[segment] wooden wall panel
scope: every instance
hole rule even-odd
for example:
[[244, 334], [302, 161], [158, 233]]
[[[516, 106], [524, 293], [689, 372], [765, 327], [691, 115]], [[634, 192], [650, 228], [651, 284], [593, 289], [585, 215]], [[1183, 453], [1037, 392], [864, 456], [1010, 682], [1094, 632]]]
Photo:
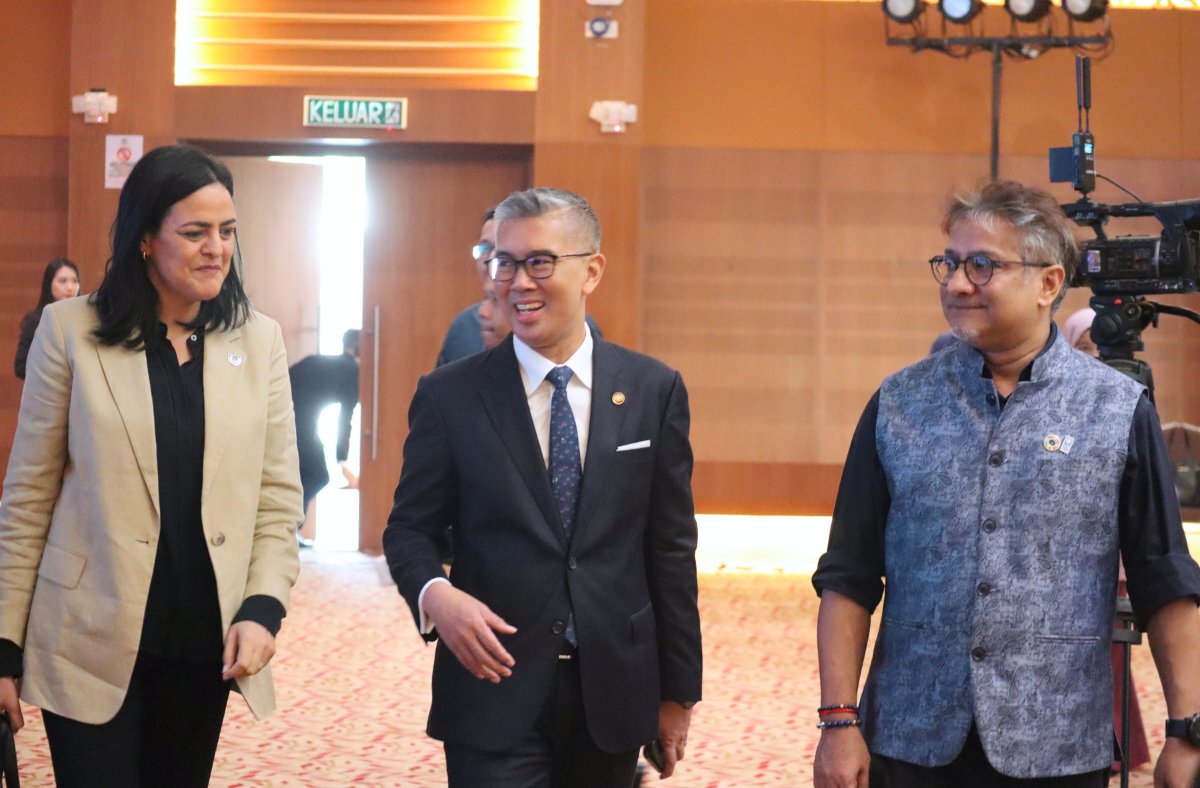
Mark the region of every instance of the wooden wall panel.
[[110, 252], [108, 231], [115, 216], [119, 191], [104, 188], [105, 136], [109, 134], [136, 134], [145, 136], [145, 150], [174, 141], [174, 90], [173, 79], [174, 3], [140, 0], [73, 0], [70, 45], [70, 88], [73, 96], [94, 87], [103, 87], [118, 98], [120, 106], [107, 125], [83, 124], [81, 116], [72, 116], [69, 123], [70, 151], [69, 253], [88, 272], [101, 272]]
[[[991, 58], [984, 53], [962, 60], [885, 45], [883, 16], [878, 3], [789, 2], [785, 0], [661, 0], [646, 5], [645, 134], [646, 144], [705, 147], [986, 153], [990, 144]], [[1200, 75], [1200, 26], [1193, 11], [1158, 9], [1151, 11], [1116, 10], [1108, 14], [1118, 43], [1111, 55], [1093, 65], [1093, 127], [1101, 155], [1173, 159], [1200, 157], [1196, 99]], [[1048, 145], [1067, 145], [1075, 125], [1073, 53], [1056, 49], [1032, 61], [1005, 61], [1001, 128], [1003, 153], [1040, 156]], [[1008, 26], [1004, 10], [990, 7], [985, 11], [986, 29], [995, 32]]]
[[[177, 111], [176, 132], [182, 138], [235, 141], [316, 142], [326, 141], [345, 144], [378, 142], [528, 144], [533, 140], [535, 95], [529, 92], [469, 90], [411, 90], [396, 86], [370, 86], [350, 82], [330, 91], [296, 87], [181, 87], [176, 90]], [[409, 100], [408, 129], [402, 130], [307, 128], [302, 125], [304, 95], [332, 93], [336, 95], [405, 97]]]
[[[691, 393], [698, 507], [702, 511], [810, 514], [830, 511], [840, 465], [863, 407], [886, 375], [924, 356], [933, 338], [945, 328], [935, 285], [925, 261], [945, 245], [938, 225], [947, 193], [976, 184], [987, 165], [986, 156], [660, 148], [645, 148], [643, 154], [644, 350], [681, 370]], [[1200, 421], [1200, 404], [1190, 395], [1200, 360], [1200, 327], [1165, 317], [1160, 328], [1146, 331], [1147, 353], [1157, 378], [1159, 408], [1164, 420]], [[1141, 193], [1162, 200], [1200, 194], [1200, 163], [1173, 161], [1110, 160], [1106, 169]], [[1042, 157], [1006, 157], [1001, 171], [1032, 184], [1045, 179]], [[1086, 304], [1090, 293], [1072, 290], [1061, 313], [1062, 318]], [[1163, 300], [1199, 307], [1200, 295]], [[1053, 191], [1063, 202], [1073, 198], [1070, 190], [1057, 185]]]
[[222, 158], [233, 174], [238, 222], [238, 240], [244, 267], [246, 291], [256, 309], [280, 323], [290, 364], [319, 351], [318, 310], [320, 298], [319, 239], [323, 173], [321, 166], [271, 161], [264, 157], [227, 156]]
[[40, 0], [36, 3], [0, 2], [0, 73], [6, 76], [0, 83], [0, 135], [23, 136], [66, 136], [70, 109], [69, 74], [70, 63], [69, 46], [71, 27], [71, 0]]
[[[468, 251], [478, 238], [480, 220], [487, 209], [510, 192], [529, 185], [528, 149], [431, 149], [403, 146], [373, 149], [367, 167], [368, 215], [365, 243], [362, 390], [363, 440], [360, 485], [360, 546], [365, 552], [380, 553], [382, 536], [402, 462], [402, 447], [407, 434], [407, 411], [419, 377], [432, 369], [445, 332], [452, 318], [467, 305], [479, 302], [481, 284]], [[372, 398], [375, 307], [380, 308], [380, 395], [377, 404]], [[371, 427], [378, 408], [378, 456], [371, 458]]]
[[[47, 262], [67, 252], [67, 140], [61, 137], [0, 137], [0, 462], [5, 469], [17, 420], [22, 384], [13, 373], [13, 362], [22, 316], [36, 305], [43, 270]], [[98, 280], [85, 278], [83, 283], [85, 292], [94, 288]]]

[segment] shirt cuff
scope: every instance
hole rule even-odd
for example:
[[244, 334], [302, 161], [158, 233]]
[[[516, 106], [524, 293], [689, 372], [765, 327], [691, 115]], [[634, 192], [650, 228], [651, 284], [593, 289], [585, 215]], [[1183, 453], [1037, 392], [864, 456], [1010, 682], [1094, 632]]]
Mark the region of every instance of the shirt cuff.
[[14, 642], [6, 639], [0, 639], [0, 677], [20, 678], [23, 674], [23, 649]]
[[252, 595], [244, 600], [241, 607], [232, 622], [251, 621], [259, 624], [269, 631], [273, 637], [277, 635], [281, 627], [282, 620], [286, 615], [286, 611], [282, 603], [275, 598], [268, 595]]
[[431, 585], [438, 582], [449, 583], [447, 579], [443, 577], [434, 577], [423, 586], [418, 597], [419, 625], [419, 630], [420, 634], [425, 635], [429, 634], [433, 631], [434, 627], [432, 623], [428, 621], [425, 610], [423, 605], [423, 601], [427, 591]]

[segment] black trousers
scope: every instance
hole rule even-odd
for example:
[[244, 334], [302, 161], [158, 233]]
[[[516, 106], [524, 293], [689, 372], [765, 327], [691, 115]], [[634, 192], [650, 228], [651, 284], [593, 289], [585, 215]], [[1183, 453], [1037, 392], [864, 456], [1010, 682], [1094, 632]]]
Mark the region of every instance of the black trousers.
[[1006, 776], [997, 771], [987, 760], [976, 729], [972, 726], [962, 751], [951, 763], [940, 767], [924, 767], [874, 754], [871, 758], [869, 777], [870, 788], [961, 788], [966, 785], [975, 788], [1104, 788], [1108, 783], [1110, 774], [1108, 765], [1098, 771], [1058, 777], [1023, 779]]
[[600, 750], [587, 731], [577, 659], [560, 660], [554, 684], [533, 729], [505, 752], [486, 752], [461, 744], [445, 743], [449, 788], [594, 788], [629, 788], [633, 785], [639, 750], [615, 754]]
[[231, 683], [221, 679], [220, 666], [162, 660], [139, 653], [125, 701], [111, 722], [95, 725], [78, 722], [44, 710], [43, 715], [57, 785], [62, 788], [158, 788], [163, 785], [177, 788], [208, 786]]

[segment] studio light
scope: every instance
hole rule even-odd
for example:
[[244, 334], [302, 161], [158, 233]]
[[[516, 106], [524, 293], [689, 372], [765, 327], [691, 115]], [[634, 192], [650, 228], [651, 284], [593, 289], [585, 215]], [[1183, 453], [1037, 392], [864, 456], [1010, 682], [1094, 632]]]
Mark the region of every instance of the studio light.
[[924, 0], [883, 0], [883, 8], [887, 17], [899, 23], [906, 24], [913, 22], [919, 17], [924, 8]]
[[978, 0], [939, 0], [939, 9], [945, 18], [951, 22], [958, 24], [966, 24], [982, 10], [982, 3]]
[[1108, 0], [1062, 0], [1062, 7], [1069, 17], [1079, 22], [1089, 22], [1104, 16], [1107, 10]]
[[1030, 23], [1035, 22], [1046, 16], [1050, 9], [1050, 0], [1005, 0], [1005, 8], [1012, 17], [1021, 22]]

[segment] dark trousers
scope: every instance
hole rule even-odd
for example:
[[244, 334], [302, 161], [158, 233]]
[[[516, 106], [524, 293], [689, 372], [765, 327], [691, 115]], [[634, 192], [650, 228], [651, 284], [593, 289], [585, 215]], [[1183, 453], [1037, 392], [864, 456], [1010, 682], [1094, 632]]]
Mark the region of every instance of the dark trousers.
[[61, 788], [141, 788], [208, 786], [231, 683], [221, 680], [220, 665], [200, 666], [193, 663], [159, 660], [140, 653], [123, 706], [111, 721], [96, 725], [81, 723], [44, 710], [43, 715], [57, 785]]
[[924, 767], [874, 754], [871, 757], [869, 780], [871, 788], [961, 788], [966, 785], [975, 788], [1103, 788], [1108, 784], [1109, 770], [1107, 766], [1097, 771], [1082, 774], [1057, 777], [1025, 779], [1014, 778], [999, 773], [987, 760], [976, 729], [972, 726], [963, 749], [951, 763], [940, 767]]
[[639, 751], [612, 754], [600, 750], [587, 732], [577, 659], [559, 661], [555, 682], [533, 729], [504, 752], [486, 752], [461, 744], [445, 743], [448, 780], [450, 788], [592, 788], [630, 788], [633, 783]]

